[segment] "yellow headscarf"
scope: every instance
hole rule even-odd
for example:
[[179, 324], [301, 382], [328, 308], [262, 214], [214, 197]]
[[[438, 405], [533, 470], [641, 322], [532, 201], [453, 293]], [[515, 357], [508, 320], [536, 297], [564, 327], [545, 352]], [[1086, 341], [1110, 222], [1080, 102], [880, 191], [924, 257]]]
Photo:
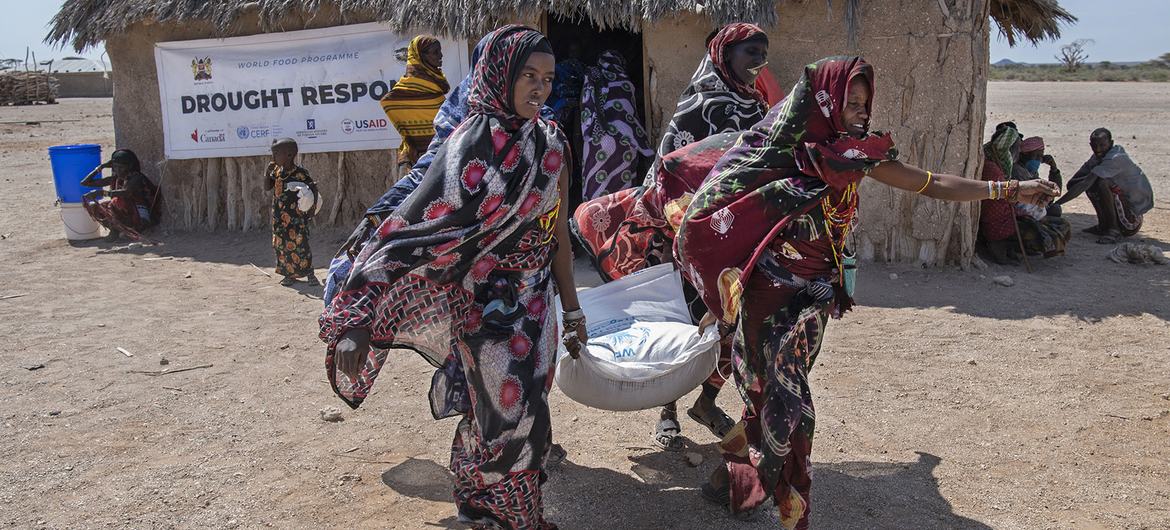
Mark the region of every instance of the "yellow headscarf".
[[421, 51], [430, 46], [439, 45], [439, 41], [434, 37], [422, 35], [414, 37], [408, 46], [406, 72], [381, 100], [381, 106], [404, 140], [398, 151], [398, 161], [400, 165], [412, 165], [425, 150], [434, 134], [433, 120], [443, 102], [450, 87], [442, 71], [422, 59]]

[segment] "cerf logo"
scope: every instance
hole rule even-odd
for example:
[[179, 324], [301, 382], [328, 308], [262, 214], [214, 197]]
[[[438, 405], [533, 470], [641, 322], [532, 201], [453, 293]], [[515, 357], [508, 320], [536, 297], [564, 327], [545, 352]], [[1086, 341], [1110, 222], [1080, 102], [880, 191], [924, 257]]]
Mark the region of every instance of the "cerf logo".
[[197, 58], [193, 59], [191, 64], [193, 75], [195, 81], [212, 80], [212, 75], [211, 71], [212, 63], [212, 59], [208, 56], [201, 59]]

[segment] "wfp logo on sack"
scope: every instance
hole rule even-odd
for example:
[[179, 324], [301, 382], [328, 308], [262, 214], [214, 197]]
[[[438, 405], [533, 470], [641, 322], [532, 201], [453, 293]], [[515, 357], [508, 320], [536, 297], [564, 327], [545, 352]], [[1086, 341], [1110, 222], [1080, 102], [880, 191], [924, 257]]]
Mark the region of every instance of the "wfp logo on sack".
[[341, 123], [341, 130], [347, 134], [351, 134], [355, 132], [372, 131], [384, 131], [388, 129], [389, 123], [386, 118], [364, 119], [355, 120], [346, 118]]
[[622, 331], [606, 335], [590, 340], [590, 344], [600, 344], [611, 350], [614, 360], [619, 360], [637, 357], [648, 339], [651, 331], [644, 327], [635, 326]]

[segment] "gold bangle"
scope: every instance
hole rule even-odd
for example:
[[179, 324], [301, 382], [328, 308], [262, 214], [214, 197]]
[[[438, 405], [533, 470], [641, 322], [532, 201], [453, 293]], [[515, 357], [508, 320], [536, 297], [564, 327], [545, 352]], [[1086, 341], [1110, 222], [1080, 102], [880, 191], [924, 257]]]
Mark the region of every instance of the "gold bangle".
[[933, 175], [931, 171], [926, 171], [927, 175], [925, 183], [922, 186], [916, 193], [921, 194], [928, 188], [932, 180], [932, 175]]

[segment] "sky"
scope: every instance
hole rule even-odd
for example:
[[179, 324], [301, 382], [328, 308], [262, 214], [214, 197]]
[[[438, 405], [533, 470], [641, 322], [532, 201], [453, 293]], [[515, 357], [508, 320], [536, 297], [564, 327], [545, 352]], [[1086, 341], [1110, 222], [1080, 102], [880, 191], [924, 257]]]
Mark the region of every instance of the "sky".
[[[1036, 46], [1025, 43], [1012, 48], [997, 34], [998, 28], [993, 25], [990, 60], [994, 62], [1006, 58], [1019, 62], [1039, 63], [1055, 62], [1054, 56], [1062, 44], [1087, 37], [1096, 41], [1087, 47], [1090, 62], [1106, 60], [1116, 62], [1150, 60], [1170, 51], [1170, 0], [1116, 0], [1109, 2], [1098, 0], [1060, 0], [1060, 4], [1080, 20], [1074, 25], [1065, 27], [1059, 42], [1045, 41]], [[0, 0], [0, 10], [5, 16], [4, 30], [0, 32], [0, 58], [24, 58], [27, 45], [40, 61], [78, 55], [96, 60], [101, 59], [104, 50], [101, 46], [89, 49], [79, 54], [70, 48], [63, 50], [43, 43], [50, 22], [63, 2], [59, 0]]]
[[4, 16], [3, 29], [0, 33], [0, 59], [9, 58], [25, 59], [27, 46], [39, 61], [75, 56], [85, 57], [95, 60], [104, 59], [108, 65], [108, 58], [102, 57], [105, 48], [101, 46], [77, 53], [70, 46], [63, 49], [42, 42], [49, 31], [49, 24], [63, 3], [63, 0], [0, 0], [0, 12]]
[[1170, 51], [1170, 0], [1059, 0], [1060, 5], [1079, 19], [1077, 23], [1062, 28], [1062, 35], [1058, 41], [1043, 41], [1037, 47], [1027, 43], [1018, 43], [1013, 49], [998, 34], [998, 26], [992, 25], [991, 49], [990, 58], [992, 62], [1007, 58], [1017, 62], [1036, 63], [1056, 63], [1055, 57], [1062, 45], [1078, 39], [1093, 39], [1094, 43], [1087, 46], [1088, 62], [1104, 61], [1121, 62], [1150, 60]]

